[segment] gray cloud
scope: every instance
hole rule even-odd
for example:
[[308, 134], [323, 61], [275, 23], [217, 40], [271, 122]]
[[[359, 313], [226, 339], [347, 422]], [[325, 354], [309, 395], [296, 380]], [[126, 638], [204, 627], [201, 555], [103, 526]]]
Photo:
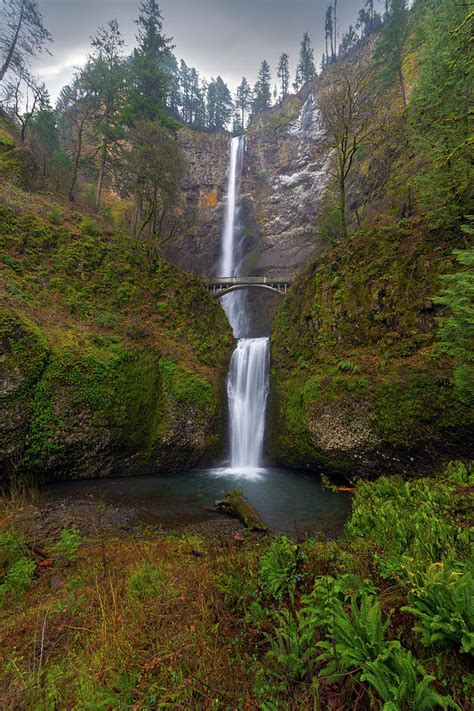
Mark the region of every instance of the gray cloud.
[[[176, 56], [195, 66], [202, 75], [208, 77], [221, 75], [234, 90], [243, 75], [253, 83], [261, 60], [266, 58], [274, 69], [279, 55], [286, 50], [290, 55], [292, 73], [296, 66], [302, 32], [309, 31], [315, 51], [315, 57], [318, 63], [324, 48], [324, 15], [329, 0], [161, 0], [160, 6], [164, 19], [164, 28], [167, 35], [173, 38]], [[83, 63], [89, 50], [90, 38], [99, 26], [116, 17], [119, 21], [129, 52], [134, 45], [135, 26], [133, 21], [137, 14], [138, 0], [38, 0], [47, 26], [55, 40], [51, 48], [53, 56], [42, 55], [35, 60], [34, 69], [44, 78], [54, 98], [73, 73], [74, 67]], [[354, 21], [364, 0], [339, 0], [338, 9], [341, 31]]]

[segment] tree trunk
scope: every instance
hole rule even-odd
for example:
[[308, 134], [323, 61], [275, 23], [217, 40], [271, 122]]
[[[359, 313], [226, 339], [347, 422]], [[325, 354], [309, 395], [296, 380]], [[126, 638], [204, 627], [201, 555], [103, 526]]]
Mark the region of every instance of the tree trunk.
[[9, 67], [12, 60], [15, 49], [18, 41], [19, 35], [23, 21], [25, 4], [27, 0], [22, 0], [20, 15], [18, 21], [14, 36], [10, 46], [5, 60], [0, 71], [0, 81], [2, 81]]
[[101, 197], [105, 172], [106, 161], [107, 157], [107, 144], [105, 138], [101, 150], [101, 159], [99, 172], [96, 190], [95, 209], [98, 211], [100, 209], [101, 201]]
[[345, 210], [345, 204], [346, 200], [345, 195], [345, 180], [342, 176], [339, 178], [340, 192], [340, 208], [339, 206], [340, 214], [340, 221], [341, 237], [347, 237], [347, 226]]
[[216, 502], [216, 508], [218, 512], [229, 514], [238, 518], [250, 530], [266, 532], [268, 528], [259, 513], [249, 503], [240, 489], [236, 489], [225, 495], [224, 499]]
[[77, 181], [82, 150], [83, 131], [86, 118], [84, 117], [79, 124], [77, 140], [77, 148], [74, 162], [73, 171], [68, 197], [71, 202], [75, 201], [74, 192]]
[[406, 93], [403, 76], [401, 65], [399, 63], [398, 70], [398, 75], [401, 92], [405, 110], [407, 107], [407, 100]]

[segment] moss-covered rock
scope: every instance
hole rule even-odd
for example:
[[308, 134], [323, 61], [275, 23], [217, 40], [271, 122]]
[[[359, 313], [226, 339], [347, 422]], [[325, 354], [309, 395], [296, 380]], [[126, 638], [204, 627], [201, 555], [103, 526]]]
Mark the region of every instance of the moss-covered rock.
[[439, 275], [453, 269], [452, 249], [457, 246], [456, 235], [429, 234], [420, 224], [406, 222], [395, 228], [360, 233], [313, 262], [292, 289], [275, 318], [272, 343], [273, 379], [274, 384], [271, 407], [270, 446], [277, 460], [296, 466], [329, 467], [351, 472], [413, 471], [413, 462], [420, 470], [437, 467], [454, 456], [473, 456], [474, 415], [459, 400], [450, 382], [450, 363], [438, 355], [433, 346], [436, 328], [433, 298], [440, 289]]
[[220, 451], [225, 413], [223, 381], [234, 340], [221, 307], [211, 299], [203, 283], [166, 263], [151, 247], [110, 229], [107, 224], [52, 202], [48, 196], [26, 193], [6, 187], [0, 207], [0, 246], [3, 265], [2, 297], [5, 305], [0, 312], [1, 343], [2, 347], [0, 387], [2, 410], [0, 421], [1, 467], [8, 476], [12, 471], [25, 472], [36, 478], [91, 477], [175, 469], [207, 463]]

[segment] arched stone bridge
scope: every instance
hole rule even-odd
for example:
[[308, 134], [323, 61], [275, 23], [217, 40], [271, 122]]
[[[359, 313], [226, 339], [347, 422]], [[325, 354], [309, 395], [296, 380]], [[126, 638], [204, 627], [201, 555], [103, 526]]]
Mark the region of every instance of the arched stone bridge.
[[231, 277], [220, 277], [210, 278], [207, 280], [209, 290], [218, 298], [238, 290], [250, 288], [257, 288], [269, 290], [281, 294], [286, 294], [294, 279], [292, 275], [279, 275], [275, 276], [255, 276], [243, 277], [239, 276]]

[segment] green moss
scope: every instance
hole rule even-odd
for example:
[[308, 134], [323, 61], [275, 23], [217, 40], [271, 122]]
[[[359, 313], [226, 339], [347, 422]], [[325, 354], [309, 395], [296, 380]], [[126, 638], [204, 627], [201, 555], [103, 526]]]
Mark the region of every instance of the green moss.
[[209, 410], [216, 406], [216, 392], [210, 383], [197, 373], [182, 365], [176, 364], [174, 360], [168, 357], [163, 359], [160, 363], [159, 369], [163, 380], [172, 395], [177, 401], [198, 406], [202, 410], [202, 414], [205, 415], [205, 410]]
[[309, 442], [312, 413], [327, 403], [339, 403], [344, 413], [351, 403], [363, 403], [375, 432], [387, 446], [406, 448], [441, 448], [451, 434], [464, 432], [468, 442], [474, 423], [474, 416], [460, 401], [449, 382], [449, 372], [444, 361], [432, 354], [436, 324], [433, 298], [439, 289], [439, 274], [451, 271], [453, 235], [435, 239], [417, 224], [404, 222], [399, 227], [355, 234], [351, 240], [334, 248], [312, 264], [293, 286], [275, 317], [272, 341], [272, 359], [278, 391], [278, 412], [274, 434], [281, 452], [290, 451], [293, 459], [296, 451], [303, 461], [320, 455]]

